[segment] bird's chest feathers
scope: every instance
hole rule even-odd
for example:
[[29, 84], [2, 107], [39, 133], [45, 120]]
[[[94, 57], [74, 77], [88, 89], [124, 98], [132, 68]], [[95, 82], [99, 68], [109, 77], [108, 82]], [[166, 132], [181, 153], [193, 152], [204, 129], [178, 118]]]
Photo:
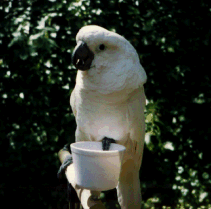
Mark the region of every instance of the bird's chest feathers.
[[106, 136], [107, 137], [112, 138], [116, 140], [120, 140], [121, 139], [128, 133], [128, 128], [129, 130], [127, 116], [128, 107], [126, 102], [115, 104], [110, 104], [104, 101], [97, 98], [94, 99], [90, 97], [86, 97], [84, 98], [80, 98], [79, 106], [78, 107], [76, 120], [77, 122], [77, 126], [79, 126], [84, 132], [89, 134], [97, 140], [102, 140], [102, 138]]

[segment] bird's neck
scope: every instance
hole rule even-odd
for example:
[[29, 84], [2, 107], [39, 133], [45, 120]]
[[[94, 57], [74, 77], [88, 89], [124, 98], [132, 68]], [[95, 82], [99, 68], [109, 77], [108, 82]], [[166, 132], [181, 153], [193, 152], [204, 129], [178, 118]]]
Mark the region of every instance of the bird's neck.
[[122, 104], [126, 102], [133, 97], [137, 97], [135, 96], [140, 92], [140, 88], [134, 89], [124, 89], [119, 91], [115, 91], [111, 93], [104, 94], [96, 90], [92, 90], [86, 89], [76, 85], [77, 90], [80, 91], [80, 95], [82, 98], [83, 99], [89, 100], [93, 102], [106, 104], [111, 105], [117, 105]]
[[[96, 73], [95, 71], [94, 74], [91, 70], [89, 71], [78, 71], [76, 79], [76, 84], [79, 88], [87, 90], [91, 90], [97, 92], [98, 92], [104, 95], [116, 95], [117, 92], [123, 92], [124, 95], [125, 93], [126, 92], [130, 92], [137, 88], [139, 86], [135, 85], [128, 85], [129, 81], [131, 82], [131, 79], [128, 79], [128, 75], [127, 73], [120, 75], [104, 72]], [[136, 83], [138, 82], [134, 82], [132, 83]]]

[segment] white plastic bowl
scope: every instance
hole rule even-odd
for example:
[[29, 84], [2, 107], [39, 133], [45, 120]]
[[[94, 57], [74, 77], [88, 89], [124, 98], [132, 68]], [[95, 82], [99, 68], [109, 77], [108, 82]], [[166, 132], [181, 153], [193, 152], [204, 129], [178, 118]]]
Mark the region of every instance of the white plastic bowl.
[[102, 151], [102, 142], [91, 142], [85, 141], [87, 142], [78, 142], [71, 144], [71, 148], [73, 160], [73, 165], [75, 170], [75, 174], [76, 182], [80, 187], [92, 190], [93, 191], [104, 191], [112, 189], [117, 186], [121, 168], [121, 164], [125, 148], [124, 146], [112, 143], [108, 151]]

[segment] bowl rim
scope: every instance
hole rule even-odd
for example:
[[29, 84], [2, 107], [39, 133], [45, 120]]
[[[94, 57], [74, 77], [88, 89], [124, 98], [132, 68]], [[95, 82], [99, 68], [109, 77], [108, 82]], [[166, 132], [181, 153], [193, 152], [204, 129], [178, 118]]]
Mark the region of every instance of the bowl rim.
[[120, 150], [110, 150], [106, 151], [102, 150], [91, 150], [83, 148], [79, 148], [75, 146], [76, 144], [81, 143], [88, 143], [86, 142], [93, 143], [101, 143], [103, 142], [89, 141], [82, 141], [78, 142], [75, 142], [71, 144], [70, 145], [71, 150], [72, 152], [86, 155], [107, 155], [108, 157], [108, 154], [115, 155], [117, 155], [125, 151], [126, 149], [126, 147], [122, 145], [118, 144], [115, 144], [116, 147], [116, 145], [118, 146], [122, 149]]

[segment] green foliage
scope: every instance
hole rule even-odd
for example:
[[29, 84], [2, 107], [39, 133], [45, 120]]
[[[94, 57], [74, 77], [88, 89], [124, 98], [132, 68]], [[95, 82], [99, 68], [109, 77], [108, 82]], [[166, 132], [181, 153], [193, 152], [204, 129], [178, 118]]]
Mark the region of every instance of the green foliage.
[[[59, 165], [57, 153], [66, 142], [74, 142], [75, 122], [69, 103], [69, 97], [74, 85], [76, 72], [71, 64], [71, 53], [75, 45], [75, 35], [82, 26], [89, 24], [96, 24], [117, 32], [125, 37], [132, 43], [139, 53], [141, 62], [147, 72], [148, 80], [145, 86], [148, 103], [146, 110], [146, 132], [150, 134], [146, 139], [144, 156], [140, 176], [142, 183], [143, 199], [146, 203], [146, 208], [153, 207], [170, 206], [175, 208], [208, 207], [211, 197], [211, 184], [210, 179], [211, 167], [209, 149], [209, 140], [211, 136], [211, 131], [209, 121], [211, 117], [210, 105], [211, 101], [211, 85], [208, 67], [210, 57], [208, 48], [211, 34], [208, 24], [211, 20], [210, 8], [206, 0], [185, 2], [174, 0], [153, 1], [129, 0], [101, 0], [80, 0], [76, 1], [64, 0], [31, 0], [19, 1], [8, 0], [0, 2], [0, 100], [1, 121], [0, 132], [1, 159], [0, 164], [1, 171], [0, 194], [4, 199], [13, 198], [7, 205], [19, 208], [23, 206], [53, 208], [64, 208], [66, 203], [63, 184], [59, 184], [56, 175]], [[108, 208], [114, 208], [116, 203], [110, 206], [109, 199], [104, 198]]]

